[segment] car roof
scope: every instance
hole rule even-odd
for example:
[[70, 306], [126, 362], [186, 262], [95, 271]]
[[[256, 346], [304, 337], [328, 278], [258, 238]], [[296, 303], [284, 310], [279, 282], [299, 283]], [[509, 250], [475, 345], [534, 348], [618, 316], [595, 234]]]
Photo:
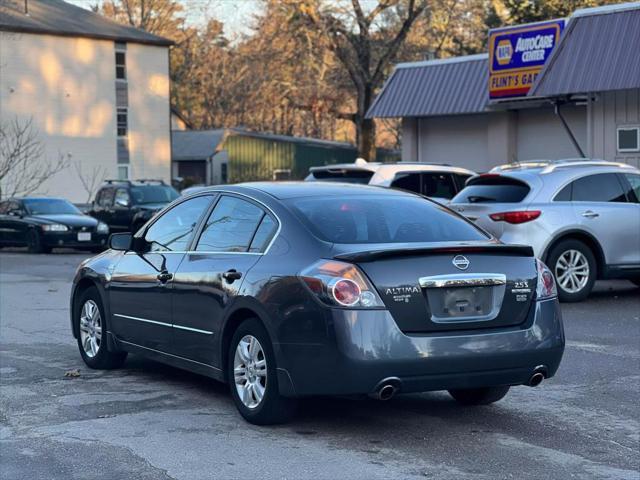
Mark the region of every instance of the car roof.
[[196, 193], [200, 194], [206, 191], [224, 191], [248, 194], [256, 191], [264, 193], [278, 199], [284, 199], [304, 197], [321, 197], [351, 195], [380, 195], [403, 196], [415, 196], [415, 194], [398, 190], [385, 189], [379, 187], [348, 183], [330, 182], [279, 181], [281, 182], [256, 182], [244, 183], [233, 185], [225, 185], [213, 186]]
[[344, 170], [357, 171], [369, 171], [385, 177], [396, 172], [403, 171], [436, 171], [460, 173], [472, 175], [476, 173], [463, 167], [458, 167], [446, 164], [429, 163], [419, 162], [397, 162], [391, 163], [369, 162], [358, 162], [354, 163], [348, 163], [328, 165], [315, 167], [311, 167], [309, 171], [312, 173], [318, 171]]

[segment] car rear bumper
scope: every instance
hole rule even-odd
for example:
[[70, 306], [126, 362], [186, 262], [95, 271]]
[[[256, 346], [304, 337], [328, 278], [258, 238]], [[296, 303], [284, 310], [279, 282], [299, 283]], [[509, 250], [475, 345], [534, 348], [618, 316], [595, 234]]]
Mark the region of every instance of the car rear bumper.
[[559, 305], [555, 300], [537, 302], [525, 326], [482, 331], [413, 335], [404, 334], [387, 311], [345, 310], [332, 310], [332, 341], [328, 344], [277, 344], [280, 359], [279, 380], [281, 392], [286, 395], [333, 395], [374, 393], [379, 386], [390, 379], [405, 393], [447, 389], [526, 384], [536, 369], [540, 367], [548, 378], [556, 373], [563, 354], [565, 341]]
[[88, 249], [100, 247], [107, 245], [108, 234], [100, 234], [93, 232], [91, 234], [91, 240], [85, 241], [78, 241], [78, 232], [48, 232], [42, 234], [42, 241], [44, 246], [53, 248], [57, 247], [64, 248], [86, 248]]

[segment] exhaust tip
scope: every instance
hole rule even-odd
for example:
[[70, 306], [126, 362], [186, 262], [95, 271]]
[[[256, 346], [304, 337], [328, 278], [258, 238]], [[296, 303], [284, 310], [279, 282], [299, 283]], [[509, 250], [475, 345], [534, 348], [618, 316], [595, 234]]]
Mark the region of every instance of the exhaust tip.
[[395, 386], [388, 384], [382, 387], [379, 391], [378, 395], [379, 399], [384, 401], [387, 400], [391, 399], [395, 394], [397, 390]]
[[389, 400], [396, 395], [399, 391], [401, 386], [401, 382], [399, 378], [395, 377], [389, 377], [379, 382], [377, 386], [369, 396], [375, 399], [384, 401]]
[[537, 372], [533, 374], [529, 380], [528, 385], [532, 387], [535, 387], [541, 384], [545, 377], [543, 373], [539, 372]]

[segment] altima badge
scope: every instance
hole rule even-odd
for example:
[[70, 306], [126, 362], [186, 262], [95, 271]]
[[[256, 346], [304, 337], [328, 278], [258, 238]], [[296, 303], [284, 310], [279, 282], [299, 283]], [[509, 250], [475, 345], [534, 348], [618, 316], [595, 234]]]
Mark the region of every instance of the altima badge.
[[462, 255], [458, 255], [453, 258], [452, 262], [454, 266], [461, 270], [465, 270], [469, 267], [470, 263], [468, 259], [464, 256]]

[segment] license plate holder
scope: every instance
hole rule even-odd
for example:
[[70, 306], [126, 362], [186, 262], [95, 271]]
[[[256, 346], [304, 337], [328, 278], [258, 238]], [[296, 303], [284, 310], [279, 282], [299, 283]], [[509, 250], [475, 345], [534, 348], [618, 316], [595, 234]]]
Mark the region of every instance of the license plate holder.
[[77, 236], [77, 240], [81, 242], [90, 241], [91, 241], [92, 237], [91, 232], [78, 232]]

